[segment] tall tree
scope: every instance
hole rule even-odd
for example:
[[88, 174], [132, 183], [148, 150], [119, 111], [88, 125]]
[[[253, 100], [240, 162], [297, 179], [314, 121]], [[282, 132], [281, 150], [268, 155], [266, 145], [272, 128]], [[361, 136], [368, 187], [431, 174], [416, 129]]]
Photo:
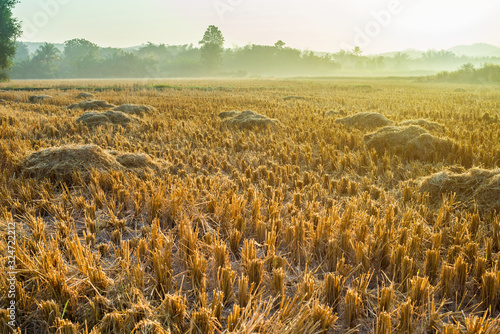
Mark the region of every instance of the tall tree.
[[274, 44], [275, 48], [280, 49], [281, 49], [285, 46], [285, 42], [281, 41], [283, 40], [279, 40]]
[[362, 51], [359, 46], [355, 46], [353, 50], [352, 49], [352, 54], [354, 54], [356, 56], [361, 56], [362, 52]]
[[12, 14], [12, 9], [19, 0], [0, 0], [0, 80], [9, 78], [3, 70], [12, 68], [12, 59], [15, 55], [16, 51], [16, 38], [20, 36], [21, 32], [21, 27], [20, 23]]
[[204, 64], [209, 72], [213, 72], [221, 65], [222, 61], [222, 57], [224, 41], [224, 38], [221, 31], [214, 25], [210, 25], [205, 32], [203, 39], [198, 43], [202, 45], [201, 48], [201, 56], [203, 64]]

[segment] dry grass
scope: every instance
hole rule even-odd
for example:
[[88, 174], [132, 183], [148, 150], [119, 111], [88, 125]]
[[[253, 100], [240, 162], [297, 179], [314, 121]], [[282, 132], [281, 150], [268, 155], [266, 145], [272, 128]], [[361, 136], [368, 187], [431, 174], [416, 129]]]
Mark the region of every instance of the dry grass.
[[[500, 123], [482, 120], [486, 112], [493, 119], [498, 116], [499, 88], [466, 86], [467, 92], [453, 92], [454, 86], [378, 80], [221, 80], [176, 80], [166, 85], [158, 81], [11, 82], [0, 87], [49, 87], [39, 93], [54, 96], [40, 104], [29, 104], [29, 91], [0, 90], [0, 143], [0, 239], [8, 240], [8, 223], [16, 223], [16, 280], [17, 324], [21, 333], [434, 333], [497, 333], [500, 308], [500, 218], [498, 214], [500, 147]], [[70, 86], [87, 87], [98, 99], [117, 106], [128, 102], [156, 109], [143, 112], [140, 121], [129, 122], [126, 127], [107, 124], [91, 128], [75, 121], [83, 111], [67, 108], [81, 91]], [[336, 105], [352, 113], [381, 112], [396, 123], [420, 119], [447, 126], [441, 133], [414, 125], [382, 129], [365, 142], [365, 127], [346, 127], [325, 114]], [[284, 125], [255, 131], [226, 126], [218, 115], [226, 110], [257, 110], [270, 119]], [[445, 151], [437, 149], [420, 160], [419, 138], [434, 139], [427, 131], [451, 141]], [[7, 298], [0, 299], [0, 332], [8, 332]], [[0, 244], [0, 258], [5, 265], [9, 255], [6, 241]], [[0, 269], [0, 289], [8, 290], [7, 272]], [[307, 100], [281, 101], [281, 96], [307, 96]]]

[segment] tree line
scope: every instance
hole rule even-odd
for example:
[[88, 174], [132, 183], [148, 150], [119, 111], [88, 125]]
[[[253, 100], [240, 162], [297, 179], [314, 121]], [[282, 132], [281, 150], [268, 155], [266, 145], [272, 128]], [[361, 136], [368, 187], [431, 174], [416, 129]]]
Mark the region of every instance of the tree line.
[[443, 71], [437, 74], [434, 79], [438, 81], [456, 82], [479, 83], [500, 83], [500, 65], [490, 64], [486, 64], [479, 68], [475, 68], [472, 63], [468, 63], [461, 66], [458, 70], [449, 72], [447, 71]]

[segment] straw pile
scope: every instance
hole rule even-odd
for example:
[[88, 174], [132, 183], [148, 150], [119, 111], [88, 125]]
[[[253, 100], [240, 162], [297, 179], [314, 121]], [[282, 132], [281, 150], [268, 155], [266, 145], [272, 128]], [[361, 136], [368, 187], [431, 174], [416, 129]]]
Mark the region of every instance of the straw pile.
[[132, 120], [132, 118], [121, 112], [115, 111], [98, 112], [90, 111], [91, 112], [86, 112], [77, 119], [76, 122], [84, 124], [89, 127], [97, 126], [101, 125], [110, 124], [125, 126], [129, 124]]
[[145, 113], [151, 113], [157, 110], [153, 107], [148, 105], [128, 104], [125, 104], [114, 108], [113, 110], [118, 111], [120, 111], [124, 113], [137, 115], [141, 116]]
[[69, 109], [75, 109], [92, 110], [107, 109], [115, 107], [114, 105], [110, 104], [105, 101], [99, 100], [86, 100], [81, 102], [73, 104], [72, 104], [66, 108]]
[[326, 114], [326, 116], [331, 117], [345, 116], [346, 114], [346, 112], [345, 111], [341, 109], [342, 110], [329, 110]]
[[380, 155], [386, 151], [405, 156], [411, 159], [428, 160], [432, 158], [437, 154], [438, 156], [443, 155], [451, 149], [451, 142], [447, 140], [431, 135], [424, 129], [420, 127], [412, 125], [413, 126], [399, 127], [395, 126], [385, 127], [371, 134], [365, 135], [364, 139], [367, 147], [375, 149]]
[[414, 119], [410, 120], [405, 120], [399, 123], [400, 126], [408, 126], [415, 125], [425, 129], [428, 131], [435, 132], [441, 132], [445, 131], [445, 127], [441, 124], [424, 119]]
[[304, 97], [300, 96], [296, 96], [290, 95], [292, 96], [287, 96], [282, 98], [282, 100], [286, 101], [293, 100], [308, 100]]
[[449, 195], [455, 193], [455, 200], [466, 204], [471, 208], [475, 203], [480, 210], [495, 210], [500, 213], [500, 169], [488, 170], [477, 168], [473, 168], [464, 173], [457, 173], [450, 170], [443, 171], [418, 180], [418, 190], [423, 193], [428, 193], [432, 203], [438, 203], [442, 200], [443, 194]]
[[51, 99], [52, 97], [48, 95], [34, 95], [29, 97], [29, 101], [32, 103], [38, 103], [42, 102], [42, 101], [47, 99]]
[[129, 168], [153, 168], [157, 167], [156, 163], [151, 159], [151, 157], [145, 154], [137, 154], [127, 153], [116, 156], [116, 160], [123, 166]]
[[393, 122], [382, 115], [378, 113], [370, 112], [364, 112], [336, 120], [337, 123], [343, 124], [347, 126], [359, 128], [376, 128], [381, 127], [388, 126], [393, 124]]
[[224, 120], [223, 123], [233, 127], [237, 127], [241, 129], [264, 128], [271, 127], [275, 127], [281, 125], [281, 124], [278, 120], [269, 118], [269, 117], [255, 113], [255, 112], [247, 110], [236, 114], [234, 117], [230, 118]]
[[224, 111], [219, 113], [218, 116], [218, 117], [222, 119], [231, 118], [236, 116], [240, 113], [238, 112], [240, 111], [234, 110], [230, 111]]
[[86, 92], [82, 92], [76, 96], [78, 97], [76, 98], [81, 98], [90, 99], [94, 98], [94, 95], [90, 93]]
[[481, 120], [487, 123], [497, 123], [499, 120], [497, 115], [495, 115], [495, 117], [492, 116], [487, 112], [482, 115]]
[[155, 162], [152, 158], [145, 154], [125, 153], [104, 150], [98, 146], [93, 144], [79, 146], [73, 145], [49, 148], [34, 153], [28, 156], [18, 164], [18, 169], [23, 177], [41, 178], [46, 178], [56, 181], [71, 183], [75, 172], [78, 172], [83, 178], [87, 178], [92, 170], [106, 171], [113, 170], [132, 171], [141, 174], [144, 170], [151, 169], [159, 171], [162, 165]]
[[25, 158], [19, 165], [20, 171], [24, 177], [43, 178], [48, 178], [56, 181], [71, 182], [74, 173], [79, 172], [85, 177], [89, 174], [92, 169], [99, 170], [121, 169], [122, 167], [114, 157], [96, 145], [86, 145], [82, 146], [68, 146], [48, 148], [34, 153]]

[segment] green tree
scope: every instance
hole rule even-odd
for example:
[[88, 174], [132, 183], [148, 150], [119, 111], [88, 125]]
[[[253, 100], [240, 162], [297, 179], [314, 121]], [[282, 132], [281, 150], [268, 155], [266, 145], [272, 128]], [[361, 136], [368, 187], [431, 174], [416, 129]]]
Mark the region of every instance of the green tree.
[[281, 49], [285, 46], [285, 42], [281, 41], [283, 40], [279, 40], [274, 44], [275, 48], [280, 49]]
[[471, 63], [465, 63], [467, 64], [463, 64], [460, 68], [461, 71], [470, 73], [474, 71], [474, 65]]
[[213, 72], [221, 65], [222, 61], [223, 46], [224, 42], [224, 38], [220, 30], [214, 25], [210, 25], [205, 32], [203, 39], [198, 43], [202, 45], [201, 48], [201, 56], [202, 62], [206, 67], [209, 72]]
[[99, 46], [85, 39], [74, 39], [64, 42], [65, 46], [63, 54], [66, 65], [66, 71], [68, 76], [73, 77], [85, 77], [92, 76], [94, 73], [98, 62], [99, 54]]
[[0, 80], [4, 79], [8, 79], [8, 75], [3, 71], [11, 68], [13, 64], [11, 59], [15, 56], [16, 50], [16, 38], [20, 36], [21, 32], [21, 27], [20, 23], [12, 14], [12, 9], [19, 0], [0, 0]]
[[362, 51], [359, 46], [354, 46], [356, 47], [352, 50], [352, 54], [354, 54], [356, 56], [361, 56], [362, 52]]

